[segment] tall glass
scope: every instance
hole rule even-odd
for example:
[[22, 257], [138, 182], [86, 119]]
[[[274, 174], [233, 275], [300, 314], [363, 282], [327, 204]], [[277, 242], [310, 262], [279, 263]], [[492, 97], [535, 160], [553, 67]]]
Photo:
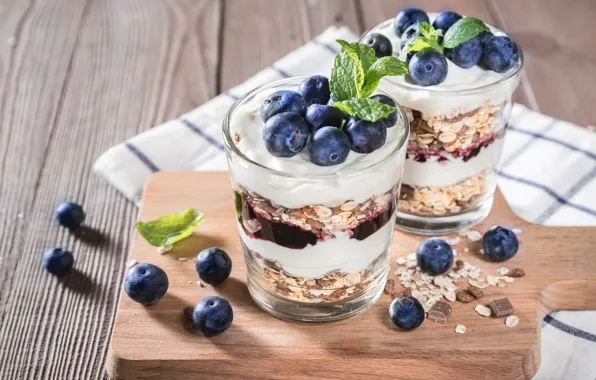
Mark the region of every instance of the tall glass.
[[[512, 94], [519, 84], [523, 58], [520, 50], [520, 58], [515, 67], [491, 83], [455, 89], [451, 86], [437, 86], [423, 87], [412, 84], [402, 78], [386, 77], [381, 82], [380, 88], [400, 103], [406, 110], [410, 124], [410, 133], [398, 211], [397, 228], [410, 232], [427, 235], [449, 234], [465, 229], [483, 220], [490, 212], [496, 187], [496, 167], [499, 161], [505, 132], [505, 127], [510, 115], [512, 104]], [[365, 41], [371, 33], [392, 33], [392, 19], [378, 25], [363, 35], [361, 41]], [[394, 54], [399, 54], [399, 44], [396, 45]]]
[[296, 90], [304, 78], [290, 78], [265, 85], [254, 90], [237, 101], [228, 112], [223, 122], [223, 131], [236, 208], [237, 224], [247, 269], [247, 284], [251, 295], [262, 308], [277, 316], [294, 320], [315, 322], [342, 319], [358, 313], [374, 303], [383, 291], [389, 266], [389, 252], [395, 224], [395, 216], [407, 144], [408, 120], [404, 110], [398, 105], [398, 121], [388, 136], [383, 152], [375, 151], [386, 155], [372, 164], [352, 165], [338, 171], [320, 175], [299, 175], [266, 167], [250, 159], [239, 147], [241, 137], [231, 132], [233, 123], [246, 123], [259, 118], [258, 109], [265, 96], [276, 90]]

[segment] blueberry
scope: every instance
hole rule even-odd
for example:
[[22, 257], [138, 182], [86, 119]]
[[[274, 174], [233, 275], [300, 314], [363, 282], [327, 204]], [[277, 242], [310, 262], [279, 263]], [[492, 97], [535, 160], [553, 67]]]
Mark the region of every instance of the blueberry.
[[519, 247], [519, 243], [516, 234], [508, 229], [500, 226], [496, 226], [486, 232], [483, 237], [482, 244], [484, 254], [493, 261], [501, 262], [509, 259], [516, 255]]
[[410, 77], [419, 85], [426, 86], [436, 85], [442, 83], [445, 79], [447, 75], [448, 67], [447, 61], [442, 54], [434, 50], [426, 49], [415, 54], [410, 60], [409, 65], [408, 63]]
[[331, 126], [326, 126], [319, 129], [313, 136], [308, 145], [308, 149], [310, 160], [315, 164], [319, 166], [330, 166], [340, 164], [344, 162], [348, 156], [350, 151], [350, 141], [347, 135], [339, 129]]
[[421, 36], [421, 34], [418, 27], [417, 23], [408, 27], [401, 36], [400, 39], [400, 49], [404, 49], [409, 42], [410, 41], [420, 36]]
[[[390, 128], [394, 126], [397, 122], [397, 110], [388, 116], [377, 121], [383, 124], [386, 128]], [[391, 106], [396, 108], [396, 104], [394, 100], [388, 96], [381, 94], [370, 97], [375, 100], [383, 104]]]
[[134, 301], [142, 304], [148, 306], [155, 304], [162, 298], [168, 289], [169, 283], [166, 273], [160, 268], [151, 264], [144, 263], [133, 266], [128, 272], [125, 277], [124, 284], [124, 288], [128, 296]]
[[73, 265], [74, 259], [72, 253], [68, 251], [57, 248], [52, 248], [54, 249], [49, 249], [44, 252], [43, 257], [42, 266], [50, 273], [58, 277], [63, 277], [69, 273]]
[[279, 157], [291, 157], [299, 153], [306, 145], [308, 138], [308, 127], [305, 121], [298, 115], [294, 113], [286, 112], [271, 117], [266, 123], [262, 133], [263, 139], [267, 150], [273, 155]]
[[231, 326], [233, 319], [233, 310], [231, 304], [224, 298], [217, 296], [210, 296], [201, 300], [195, 307], [192, 314], [193, 321], [201, 332], [206, 336], [215, 336], [225, 331]]
[[55, 217], [59, 224], [71, 230], [77, 229], [83, 222], [85, 218], [85, 213], [80, 205], [70, 202], [65, 201], [58, 206], [55, 211]]
[[344, 112], [332, 106], [316, 104], [313, 104], [307, 108], [305, 119], [311, 132], [314, 133], [319, 129], [325, 126], [332, 126], [337, 128], [341, 128], [344, 118]]
[[358, 153], [370, 153], [379, 148], [386, 142], [387, 131], [385, 125], [380, 122], [370, 122], [353, 118], [350, 118], [345, 129], [345, 132], [349, 138], [352, 150]]
[[435, 20], [432, 25], [434, 29], [443, 31], [443, 36], [450, 27], [462, 18], [462, 16], [455, 12], [448, 11], [440, 14]]
[[298, 91], [303, 97], [306, 103], [307, 107], [313, 104], [327, 104], [330, 99], [330, 90], [328, 78], [324, 76], [319, 75], [315, 75], [308, 78], [303, 81], [300, 85]]
[[515, 65], [519, 58], [519, 50], [518, 46], [511, 38], [503, 36], [491, 37], [485, 42], [482, 57], [482, 62], [490, 69], [499, 73], [504, 73]]
[[454, 261], [454, 257], [452, 249], [446, 241], [442, 239], [429, 239], [425, 241], [417, 248], [416, 253], [417, 264], [422, 271], [434, 275], [439, 275], [448, 271], [452, 266]]
[[482, 56], [483, 52], [483, 47], [481, 42], [480, 37], [477, 36], [472, 39], [459, 45], [452, 49], [445, 49], [445, 57], [449, 59], [458, 66], [464, 68], [469, 68], [477, 64], [480, 60]]
[[218, 285], [228, 278], [231, 272], [232, 266], [232, 261], [226, 252], [218, 248], [213, 247], [202, 250], [197, 256], [195, 266], [197, 273], [201, 280], [212, 285]]
[[301, 94], [293, 91], [281, 90], [273, 93], [268, 96], [260, 107], [260, 115], [263, 122], [267, 122], [272, 116], [286, 112], [292, 112], [302, 116], [306, 111], [306, 103]]
[[383, 35], [378, 33], [372, 33], [367, 39], [365, 43], [370, 48], [374, 49], [376, 57], [379, 58], [387, 56], [391, 56], [393, 53], [393, 49], [391, 41]]
[[389, 314], [391, 319], [396, 326], [403, 330], [412, 330], [417, 328], [423, 323], [425, 316], [425, 312], [423, 306], [416, 298], [409, 296], [402, 296], [404, 297], [399, 297], [393, 300], [389, 308]]
[[399, 12], [395, 18], [393, 24], [394, 30], [397, 36], [400, 37], [408, 27], [420, 21], [429, 23], [429, 19], [427, 14], [422, 10], [418, 8], [412, 7], [408, 7]]
[[483, 31], [477, 36], [479, 37], [482, 44], [484, 45], [488, 40], [489, 39], [494, 36], [491, 31]]

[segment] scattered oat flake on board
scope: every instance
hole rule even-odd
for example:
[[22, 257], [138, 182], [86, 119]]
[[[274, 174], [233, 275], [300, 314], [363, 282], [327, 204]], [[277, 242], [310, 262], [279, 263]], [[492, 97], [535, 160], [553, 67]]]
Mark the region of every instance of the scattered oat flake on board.
[[469, 253], [469, 248], [467, 247], [465, 247], [464, 250], [465, 253]]
[[195, 282], [191, 280], [188, 281], [189, 284], [193, 284]]
[[416, 253], [411, 253], [407, 255], [407, 259], [408, 261], [412, 261], [416, 260]]
[[467, 282], [474, 287], [481, 289], [483, 289], [489, 286], [489, 284], [487, 283], [482, 283], [478, 281], [471, 279]]
[[466, 331], [466, 327], [463, 325], [457, 325], [455, 328], [455, 332], [459, 334], [464, 334]]
[[490, 308], [480, 304], [476, 306], [474, 310], [480, 315], [486, 317], [490, 317], [492, 313]]
[[482, 235], [479, 231], [473, 230], [468, 230], [458, 233], [460, 234], [457, 235], [466, 237], [471, 241], [479, 241], [482, 239]]
[[125, 264], [126, 268], [130, 268], [134, 266], [138, 263], [137, 260], [133, 259], [129, 259]]
[[397, 264], [400, 265], [405, 265], [406, 263], [406, 262], [405, 258], [401, 257], [399, 257], [396, 261]]
[[445, 240], [448, 244], [454, 246], [452, 245], [457, 245], [460, 241], [461, 240], [460, 236], [455, 236], [454, 238]]
[[204, 285], [201, 281], [197, 281], [197, 284], [201, 287], [202, 287], [203, 289]]
[[516, 326], [519, 322], [519, 318], [517, 316], [513, 315], [509, 316], [505, 319], [505, 325], [508, 327], [512, 327]]
[[518, 235], [522, 233], [522, 230], [518, 228], [513, 228], [512, 231], [513, 232], [517, 235]]
[[177, 259], [180, 261], [186, 261], [189, 259], [185, 257], [178, 257]]
[[497, 272], [501, 275], [507, 275], [509, 273], [509, 269], [505, 267], [501, 267], [497, 269]]
[[492, 286], [496, 286], [499, 281], [499, 277], [489, 275], [486, 279], [488, 284]]

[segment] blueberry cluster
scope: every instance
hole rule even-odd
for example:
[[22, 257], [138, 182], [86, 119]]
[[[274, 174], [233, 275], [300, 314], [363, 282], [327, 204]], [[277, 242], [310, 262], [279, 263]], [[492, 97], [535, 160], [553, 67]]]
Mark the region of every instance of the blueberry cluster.
[[[261, 119], [265, 124], [262, 135], [265, 146], [272, 155], [279, 157], [292, 157], [306, 148], [311, 162], [320, 166], [330, 166], [343, 163], [347, 158], [351, 150], [358, 153], [370, 153], [384, 145], [387, 134], [387, 128], [393, 127], [397, 121], [397, 111], [375, 122], [370, 122], [350, 116], [330, 104], [331, 95], [328, 78], [317, 75], [308, 78], [301, 83], [297, 92], [286, 90], [276, 91], [267, 97], [260, 108]], [[375, 95], [371, 99], [395, 107], [395, 101], [384, 95]]]
[[[445, 80], [448, 70], [447, 58], [461, 68], [469, 68], [478, 64], [499, 73], [504, 73], [515, 65], [519, 58], [519, 49], [517, 45], [511, 38], [504, 36], [494, 36], [490, 31], [484, 31], [475, 37], [452, 48], [444, 48], [443, 53], [435, 49], [426, 49], [413, 53], [407, 54], [407, 61], [411, 79], [416, 83], [422, 86], [428, 86], [440, 84]], [[410, 7], [404, 9], [397, 14], [393, 25], [395, 33], [400, 39], [400, 48], [405, 50], [410, 42], [420, 37], [419, 22], [430, 23], [428, 15], [419, 8]], [[435, 19], [432, 25], [433, 29], [442, 31], [443, 35], [463, 17], [455, 12], [443, 12]], [[377, 51], [386, 51], [385, 43], [391, 45], [387, 38], [383, 39], [371, 36], [370, 43], [374, 43], [377, 47], [369, 45]], [[439, 37], [437, 42], [441, 45], [443, 37]]]

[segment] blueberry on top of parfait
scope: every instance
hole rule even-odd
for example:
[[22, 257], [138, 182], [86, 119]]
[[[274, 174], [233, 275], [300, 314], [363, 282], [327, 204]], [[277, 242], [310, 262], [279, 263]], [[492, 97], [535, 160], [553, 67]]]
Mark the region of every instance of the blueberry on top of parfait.
[[317, 130], [313, 135], [309, 142], [308, 149], [310, 161], [319, 166], [330, 166], [344, 163], [350, 152], [350, 140], [344, 132], [337, 128], [329, 126], [325, 126]]
[[514, 67], [519, 58], [519, 50], [518, 46], [511, 38], [504, 36], [496, 36], [487, 39], [483, 46], [482, 61], [488, 68], [498, 73], [503, 73]]
[[298, 114], [290, 112], [286, 112], [275, 115], [268, 119], [263, 130], [262, 134], [265, 145], [267, 149], [273, 156], [282, 157], [291, 157], [296, 155], [306, 146], [308, 138], [308, 127], [306, 123]]
[[458, 66], [464, 68], [469, 68], [477, 64], [481, 59], [483, 52], [483, 46], [479, 36], [477, 36], [468, 41], [460, 44], [452, 49], [446, 48], [444, 52], [446, 58], [450, 60]]
[[439, 84], [443, 82], [447, 76], [448, 66], [446, 59], [440, 52], [429, 49], [425, 49], [413, 55], [408, 64], [410, 77], [419, 85], [424, 86], [430, 86]]
[[319, 104], [324, 105], [328, 103], [330, 99], [331, 94], [330, 90], [329, 81], [325, 76], [319, 75], [315, 75], [305, 79], [300, 85], [298, 91], [304, 99], [307, 107], [311, 106], [313, 104]]
[[372, 48], [375, 52], [376, 57], [379, 58], [387, 56], [391, 56], [393, 53], [393, 49], [391, 41], [385, 36], [381, 34], [377, 33], [372, 33], [367, 39], [365, 43], [368, 47]]
[[269, 95], [261, 105], [260, 110], [261, 119], [266, 122], [275, 115], [286, 112], [291, 112], [302, 116], [306, 111], [306, 103], [302, 95], [294, 91], [284, 90], [280, 90]]
[[395, 18], [393, 25], [395, 33], [398, 37], [401, 37], [405, 30], [410, 26], [419, 22], [420, 21], [429, 23], [429, 19], [427, 14], [422, 10], [418, 8], [412, 7], [408, 7], [399, 12]]
[[434, 21], [432, 25], [434, 29], [443, 31], [443, 36], [450, 27], [463, 17], [456, 12], [448, 11], [440, 14]]
[[375, 122], [370, 122], [352, 117], [349, 120], [345, 128], [345, 132], [348, 136], [351, 144], [351, 148], [354, 152], [361, 153], [371, 153], [384, 145], [387, 135], [387, 129], [383, 123], [379, 121]]
[[329, 105], [313, 104], [307, 108], [305, 119], [309, 127], [310, 132], [315, 133], [319, 129], [325, 126], [332, 126], [340, 129], [344, 121], [344, 112], [335, 107]]
[[[387, 116], [377, 121], [383, 124], [386, 128], [390, 128], [394, 126], [397, 122], [397, 109]], [[381, 103], [389, 106], [396, 107], [396, 104], [394, 100], [388, 96], [383, 94], [377, 94], [370, 98]]]

